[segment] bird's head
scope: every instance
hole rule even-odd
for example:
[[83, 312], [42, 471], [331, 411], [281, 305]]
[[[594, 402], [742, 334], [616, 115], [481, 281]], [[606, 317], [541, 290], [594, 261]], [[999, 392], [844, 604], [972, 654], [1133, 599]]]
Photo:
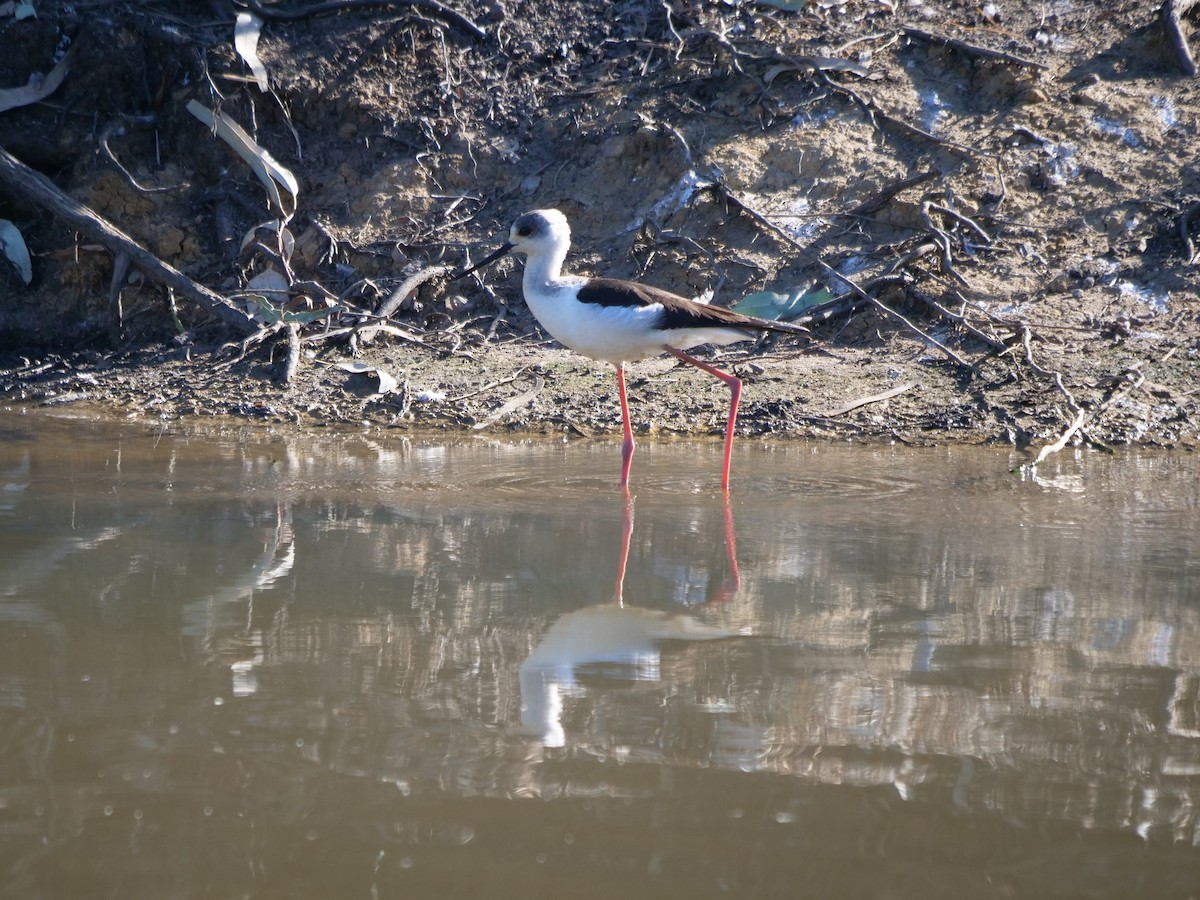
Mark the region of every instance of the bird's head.
[[508, 243], [512, 250], [530, 255], [546, 250], [570, 244], [570, 229], [566, 218], [558, 209], [545, 209], [528, 212], [517, 218], [510, 228]]
[[460, 278], [485, 266], [510, 252], [517, 252], [532, 256], [557, 250], [564, 253], [570, 242], [570, 229], [566, 218], [558, 209], [543, 209], [528, 212], [518, 217], [510, 227], [508, 240], [497, 249], [474, 265], [457, 274], [454, 278]]

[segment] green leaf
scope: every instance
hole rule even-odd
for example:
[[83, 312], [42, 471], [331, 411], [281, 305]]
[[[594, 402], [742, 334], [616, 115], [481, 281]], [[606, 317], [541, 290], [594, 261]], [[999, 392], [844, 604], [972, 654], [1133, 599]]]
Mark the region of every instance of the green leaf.
[[735, 312], [768, 320], [777, 320], [794, 316], [807, 309], [832, 299], [832, 293], [826, 288], [822, 287], [811, 291], [796, 291], [786, 294], [768, 290], [750, 294], [731, 307]]
[[278, 323], [283, 316], [282, 311], [265, 297], [260, 295], [248, 295], [247, 298], [256, 308], [251, 314], [265, 325], [272, 325]]
[[320, 309], [283, 312], [282, 317], [284, 322], [300, 324], [308, 324], [338, 313], [347, 311], [345, 307], [337, 305]]

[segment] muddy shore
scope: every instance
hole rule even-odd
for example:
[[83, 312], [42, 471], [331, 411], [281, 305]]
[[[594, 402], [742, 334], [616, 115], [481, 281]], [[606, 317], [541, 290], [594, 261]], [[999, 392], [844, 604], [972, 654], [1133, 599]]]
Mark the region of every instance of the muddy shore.
[[[101, 11], [41, 2], [36, 18], [0, 22], [15, 52], [0, 62], [0, 84], [21, 84], [75, 46], [71, 71], [49, 98], [2, 113], [5, 150], [164, 261], [255, 319], [247, 337], [118, 257], [107, 244], [0, 184], [0, 214], [20, 230], [33, 258], [31, 283], [0, 261], [0, 401], [9, 406], [63, 404], [159, 422], [226, 417], [278, 425], [606, 435], [621, 427], [612, 368], [572, 355], [547, 340], [520, 300], [519, 266], [506, 260], [471, 281], [453, 282], [431, 271], [481, 257], [523, 210], [554, 206], [569, 214], [575, 233], [573, 271], [633, 278], [726, 306], [769, 295], [789, 319], [808, 324], [812, 340], [777, 338], [708, 355], [745, 379], [740, 435], [928, 443], [947, 442], [1196, 448], [1200, 443], [1200, 311], [1196, 260], [1200, 91], [1180, 68], [1159, 16], [1143, 4], [909, 3], [851, 0], [790, 10], [766, 3], [653, 6], [627, 1], [582, 10], [554, 3], [481, 4], [459, 10], [480, 34], [453, 18], [392, 8], [262, 20], [257, 49], [272, 91], [260, 92], [233, 43], [233, 7], [168, 13], [117, 3]], [[719, 382], [664, 358], [631, 365], [630, 400], [643, 435], [714, 435], [722, 430], [727, 392]], [[250, 168], [187, 110], [199, 102], [241, 123], [296, 181], [281, 209]]]

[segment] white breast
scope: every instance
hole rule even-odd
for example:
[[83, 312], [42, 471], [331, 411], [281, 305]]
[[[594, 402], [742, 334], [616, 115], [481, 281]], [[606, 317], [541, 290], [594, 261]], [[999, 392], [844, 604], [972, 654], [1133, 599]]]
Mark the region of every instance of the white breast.
[[686, 349], [705, 343], [725, 344], [749, 339], [753, 336], [736, 329], [708, 328], [679, 329], [667, 331], [659, 329], [663, 308], [657, 304], [633, 306], [607, 306], [579, 302], [575, 291], [586, 279], [565, 277], [553, 285], [523, 285], [526, 303], [543, 328], [556, 340], [573, 351], [592, 358], [616, 364], [661, 355], [665, 346]]

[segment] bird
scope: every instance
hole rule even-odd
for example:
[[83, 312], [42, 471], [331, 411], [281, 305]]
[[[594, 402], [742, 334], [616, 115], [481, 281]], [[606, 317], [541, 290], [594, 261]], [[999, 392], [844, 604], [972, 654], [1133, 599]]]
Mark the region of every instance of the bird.
[[571, 231], [565, 214], [550, 207], [523, 213], [512, 223], [507, 238], [497, 250], [454, 276], [456, 280], [480, 269], [512, 251], [526, 256], [522, 285], [525, 302], [544, 330], [562, 345], [581, 355], [612, 364], [616, 369], [623, 423], [621, 486], [627, 490], [635, 445], [626, 390], [625, 364], [666, 353], [721, 380], [730, 389], [730, 404], [726, 424], [721, 488], [729, 489], [731, 454], [742, 383], [738, 376], [709, 364], [684, 352], [701, 344], [728, 344], [754, 339], [763, 331], [807, 335], [804, 327], [745, 315], [725, 308], [706, 305], [644, 283], [620, 279], [564, 274], [563, 268], [571, 243]]

